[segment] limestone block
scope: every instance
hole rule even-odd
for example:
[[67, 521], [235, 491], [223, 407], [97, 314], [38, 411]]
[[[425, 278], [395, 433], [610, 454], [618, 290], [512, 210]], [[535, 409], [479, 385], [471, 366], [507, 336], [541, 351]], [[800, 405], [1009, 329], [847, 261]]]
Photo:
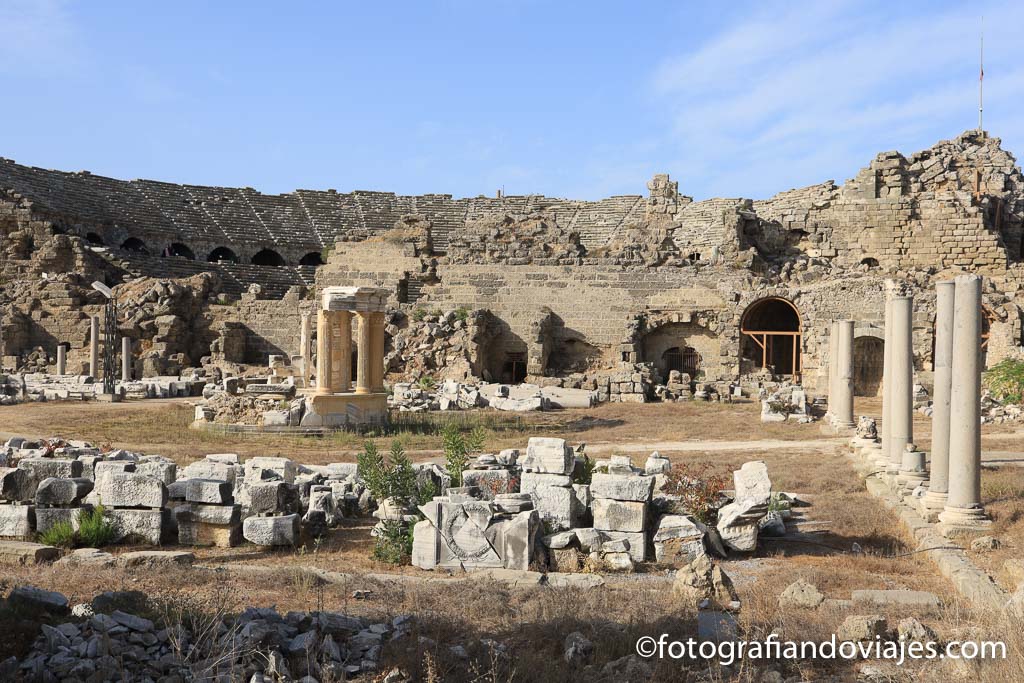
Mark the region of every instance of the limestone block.
[[752, 501], [767, 506], [770, 500], [772, 486], [766, 464], [762, 461], [751, 461], [743, 464], [739, 470], [734, 471], [735, 500]]
[[522, 472], [520, 479], [520, 493], [527, 494], [531, 494], [539, 488], [544, 487], [559, 487], [566, 488], [572, 486], [572, 480], [568, 475], [542, 474], [531, 472]]
[[524, 472], [531, 472], [562, 475], [568, 475], [572, 473], [575, 461], [574, 452], [563, 439], [542, 437], [533, 437], [529, 439], [526, 457], [521, 459], [519, 464]]
[[596, 500], [601, 498], [624, 501], [648, 502], [651, 498], [655, 481], [654, 476], [639, 476], [628, 474], [608, 474], [596, 472], [592, 476], [590, 487], [591, 494]]
[[95, 462], [93, 467], [94, 475], [94, 480], [97, 481], [114, 474], [132, 473], [135, 471], [136, 463], [125, 460], [104, 460]]
[[36, 491], [36, 504], [42, 506], [76, 506], [93, 488], [93, 482], [84, 478], [63, 479], [50, 477], [41, 481]]
[[28, 469], [2, 467], [0, 471], [0, 498], [7, 501], [20, 502], [34, 500], [36, 489], [36, 480]]
[[18, 462], [18, 467], [30, 471], [37, 482], [50, 477], [59, 478], [76, 478], [82, 476], [82, 463], [77, 460], [50, 458], [25, 458]]
[[493, 470], [467, 470], [462, 473], [464, 486], [475, 486], [479, 488], [482, 496], [487, 499], [492, 499], [496, 495], [511, 492], [510, 488], [513, 480], [512, 473], [506, 469], [495, 469]]
[[[164, 568], [189, 567], [194, 563], [195, 557], [192, 552], [176, 550], [176, 551], [169, 550], [167, 551], [134, 551], [121, 554], [115, 559], [118, 565], [129, 568], [143, 567], [153, 569]], [[111, 616], [116, 619], [118, 613], [114, 612]], [[134, 630], [149, 630], [144, 627], [141, 629], [137, 628]], [[119, 623], [123, 621], [118, 619]]]
[[139, 508], [149, 508], [158, 509], [163, 507], [168, 499], [167, 489], [163, 482], [154, 478], [135, 473], [122, 473], [101, 477], [96, 483], [95, 494], [100, 503], [108, 507]]
[[264, 470], [271, 471], [283, 480], [289, 483], [294, 483], [297, 472], [296, 464], [291, 459], [276, 457], [256, 457], [250, 459], [245, 462], [245, 471], [247, 479], [252, 478], [258, 480], [267, 478], [259, 471]]
[[70, 612], [68, 599], [64, 595], [32, 586], [20, 586], [12, 589], [8, 597], [10, 606], [27, 610], [31, 613], [38, 611], [45, 611], [55, 615], [66, 615]]
[[597, 551], [609, 538], [606, 533], [600, 530], [592, 528], [578, 528], [573, 530], [582, 551], [587, 552]]
[[83, 508], [76, 507], [58, 508], [52, 508], [38, 507], [35, 511], [35, 520], [36, 532], [40, 534], [44, 533], [55, 525], [65, 523], [70, 524], [73, 529], [78, 530], [79, 526], [79, 519]]
[[671, 461], [667, 458], [661, 455], [657, 452], [653, 452], [648, 458], [645, 464], [645, 473], [649, 475], [654, 475], [668, 472], [671, 468]]
[[248, 487], [249, 499], [248, 508], [252, 514], [262, 515], [286, 512], [296, 512], [299, 500], [298, 491], [296, 487], [283, 481], [253, 483]]
[[293, 546], [298, 543], [300, 535], [300, 518], [298, 514], [268, 517], [247, 517], [243, 523], [243, 535], [246, 540], [255, 545], [267, 547], [278, 546]]
[[60, 550], [54, 547], [32, 542], [7, 540], [9, 541], [0, 541], [0, 565], [13, 566], [23, 566], [40, 564], [56, 561], [60, 556]]
[[436, 566], [437, 562], [438, 544], [441, 539], [437, 530], [429, 520], [423, 520], [414, 524], [413, 533], [412, 565], [419, 568], [430, 570]]
[[174, 508], [174, 516], [177, 523], [179, 544], [193, 546], [234, 547], [242, 541], [240, 505], [211, 505], [187, 504]]
[[207, 458], [190, 464], [178, 472], [179, 479], [197, 479], [235, 481], [235, 469], [233, 464], [228, 462], [212, 459], [215, 456], [207, 456]]
[[285, 427], [289, 425], [290, 414], [288, 410], [271, 410], [263, 412], [262, 417], [264, 427]]
[[127, 540], [147, 543], [153, 545], [160, 545], [166, 521], [165, 517], [169, 517], [168, 511], [160, 509], [111, 509], [107, 508], [105, 513], [115, 530], [115, 543]]
[[0, 505], [0, 538], [29, 539], [34, 531], [35, 516], [33, 505]]
[[577, 501], [573, 488], [554, 486], [539, 486], [532, 493], [535, 509], [539, 514], [541, 519], [549, 524], [555, 529], [567, 529], [573, 527], [578, 516]]
[[169, 485], [175, 481], [177, 476], [177, 464], [171, 461], [161, 458], [157, 459], [147, 459], [136, 463], [135, 472], [156, 478], [163, 482], [165, 485]]
[[626, 540], [629, 545], [628, 551], [634, 562], [646, 562], [648, 557], [646, 535], [642, 532], [629, 532], [601, 530], [601, 533], [608, 539], [604, 542]]
[[595, 528], [606, 531], [641, 532], [645, 530], [647, 505], [641, 502], [620, 501], [603, 498], [597, 498], [593, 501], [592, 508]]
[[536, 536], [540, 527], [540, 519], [536, 510], [520, 512], [511, 519], [500, 523], [500, 533], [502, 540], [502, 557], [504, 568], [525, 571], [529, 570], [533, 557], [533, 550], [536, 545]]
[[224, 505], [233, 502], [233, 487], [231, 482], [223, 480], [188, 479], [186, 486], [185, 498], [186, 502], [214, 505]]
[[684, 515], [664, 515], [658, 522], [652, 538], [656, 561], [675, 564], [686, 565], [690, 563], [705, 552], [703, 539], [708, 530], [703, 524]]

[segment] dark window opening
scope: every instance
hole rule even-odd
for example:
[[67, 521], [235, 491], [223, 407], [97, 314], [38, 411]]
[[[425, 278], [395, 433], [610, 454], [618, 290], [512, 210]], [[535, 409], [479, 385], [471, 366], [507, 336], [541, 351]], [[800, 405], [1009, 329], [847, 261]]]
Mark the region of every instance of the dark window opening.
[[866, 257], [860, 261], [860, 264], [868, 266], [870, 268], [874, 268], [879, 266], [878, 260], [872, 257]]
[[508, 353], [502, 368], [502, 374], [501, 379], [502, 383], [511, 384], [518, 384], [523, 382], [527, 375], [526, 353]]
[[125, 240], [121, 245], [121, 249], [125, 251], [142, 254], [149, 254], [149, 251], [144, 242], [137, 238], [132, 237]]
[[196, 260], [193, 251], [185, 245], [180, 243], [173, 243], [164, 249], [163, 257], [175, 257], [184, 258], [190, 260]]
[[311, 252], [306, 254], [300, 259], [299, 264], [305, 266], [321, 266], [325, 263], [320, 252]]
[[255, 265], [278, 267], [284, 266], [285, 262], [284, 258], [276, 252], [270, 249], [263, 249], [255, 254], [251, 259], [251, 263]]
[[226, 247], [218, 247], [209, 253], [206, 261], [213, 263], [219, 263], [223, 262], [234, 263], [238, 263], [238, 257], [232, 250]]

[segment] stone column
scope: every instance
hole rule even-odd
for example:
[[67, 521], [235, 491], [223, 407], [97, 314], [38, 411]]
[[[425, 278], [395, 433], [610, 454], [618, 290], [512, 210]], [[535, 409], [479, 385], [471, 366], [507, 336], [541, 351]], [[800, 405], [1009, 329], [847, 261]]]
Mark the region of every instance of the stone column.
[[371, 312], [361, 311], [357, 313], [359, 319], [358, 324], [358, 337], [356, 394], [367, 394], [371, 392], [372, 377], [372, 327], [370, 319]]
[[308, 386], [311, 372], [311, 346], [310, 342], [311, 328], [311, 315], [308, 313], [301, 314], [300, 331], [299, 355], [301, 359], [303, 378], [303, 386]]
[[352, 311], [337, 311], [337, 327], [340, 338], [340, 352], [338, 356], [339, 370], [337, 375], [338, 379], [337, 389], [338, 393], [347, 393], [352, 391], [351, 384], [352, 346]]
[[57, 357], [57, 374], [62, 375], [66, 374], [66, 348], [63, 344], [59, 344], [56, 351]]
[[331, 331], [329, 321], [329, 311], [321, 310], [318, 313], [317, 336], [317, 356], [316, 379], [317, 383], [316, 394], [332, 394], [333, 390], [331, 385], [332, 373], [331, 359], [332, 351]]
[[891, 397], [892, 379], [892, 322], [891, 281], [887, 280], [885, 284], [884, 337], [883, 360], [883, 397], [881, 443], [881, 450], [877, 455], [876, 464], [878, 468], [883, 470], [888, 468], [891, 439], [891, 413], [892, 401]]
[[913, 443], [913, 363], [912, 330], [913, 297], [901, 295], [893, 297], [891, 305], [892, 333], [892, 349], [890, 357], [892, 364], [890, 399], [891, 406], [889, 416], [891, 421], [888, 472], [895, 474], [899, 472], [907, 445]]
[[341, 311], [330, 311], [328, 318], [332, 337], [331, 342], [331, 385], [335, 393], [341, 393], [346, 390], [342, 383], [342, 373], [343, 369], [342, 356], [345, 340], [341, 332], [340, 325]]
[[922, 510], [926, 515], [933, 516], [944, 509], [948, 496], [949, 469], [950, 419], [954, 316], [955, 281], [945, 281], [936, 284], [936, 306], [935, 347], [933, 360], [934, 376], [931, 454], [931, 468], [929, 480], [929, 489], [922, 500]]
[[132, 351], [132, 343], [130, 338], [126, 337], [122, 337], [121, 362], [121, 381], [126, 383], [131, 381]]
[[98, 316], [91, 316], [90, 321], [90, 376], [97, 379], [99, 375], [99, 336], [100, 322]]
[[938, 518], [946, 528], [982, 528], [991, 523], [985, 516], [980, 499], [980, 388], [981, 358], [980, 340], [981, 330], [981, 277], [974, 275], [960, 275], [955, 282], [953, 339], [952, 350], [949, 443], [949, 473], [947, 504]]
[[835, 408], [832, 416], [833, 424], [839, 428], [852, 428], [854, 424], [854, 361], [853, 354], [854, 320], [841, 320], [835, 324], [838, 338], [836, 346], [835, 376]]
[[372, 391], [378, 393], [384, 391], [384, 366], [385, 344], [385, 317], [383, 312], [376, 312], [371, 315], [371, 348], [372, 352], [371, 363], [371, 385]]
[[828, 369], [828, 414], [829, 422], [835, 424], [836, 406], [836, 391], [838, 336], [838, 321], [833, 321], [830, 326], [828, 354], [829, 354]]

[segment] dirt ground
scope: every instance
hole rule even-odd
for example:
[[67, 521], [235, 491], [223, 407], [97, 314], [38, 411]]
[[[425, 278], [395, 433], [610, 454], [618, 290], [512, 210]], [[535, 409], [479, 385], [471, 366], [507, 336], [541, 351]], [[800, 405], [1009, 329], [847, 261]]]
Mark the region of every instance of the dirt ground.
[[[533, 434], [557, 435], [601, 453], [628, 451], [639, 464], [646, 458], [645, 445], [657, 444], [674, 463], [706, 463], [726, 475], [747, 460], [765, 460], [775, 488], [810, 497], [807, 531], [781, 540], [764, 539], [754, 556], [723, 561], [720, 566], [735, 580], [743, 606], [737, 618], [744, 638], [762, 637], [774, 629], [792, 639], [826, 639], [849, 615], [881, 613], [893, 624], [914, 615], [945, 639], [991, 637], [1008, 642], [1008, 660], [977, 665], [951, 661], [911, 664], [888, 670], [889, 680], [1024, 680], [1024, 638], [993, 616], [977, 614], [955, 594], [924, 553], [916, 553], [899, 522], [870, 495], [844, 455], [843, 440], [822, 432], [820, 425], [761, 424], [753, 404], [606, 405], [589, 411], [562, 411], [525, 417], [514, 429], [489, 429], [486, 449], [523, 446]], [[561, 661], [562, 640], [572, 631], [581, 630], [597, 645], [596, 667], [630, 653], [636, 637], [665, 632], [684, 639], [695, 632], [695, 608], [672, 597], [670, 569], [651, 565], [630, 576], [609, 577], [607, 586], [592, 589], [512, 588], [499, 583], [385, 565], [370, 558], [372, 520], [350, 520], [316, 544], [289, 551], [259, 551], [249, 547], [196, 550], [197, 568], [170, 572], [128, 571], [121, 569], [11, 568], [3, 579], [7, 585], [30, 583], [66, 593], [74, 603], [106, 590], [141, 590], [155, 601], [188, 600], [198, 604], [275, 605], [280, 611], [324, 608], [380, 618], [415, 614], [421, 634], [444, 646], [405, 645], [385, 650], [385, 666], [398, 665], [424, 680], [552, 681], [593, 679], [593, 672], [568, 671]], [[0, 410], [0, 432], [34, 436], [57, 435], [166, 455], [184, 463], [211, 452], [286, 456], [308, 464], [352, 460], [364, 437], [343, 435], [320, 438], [210, 433], [188, 429], [193, 410], [182, 401], [152, 401], [118, 406], [99, 404], [31, 404]], [[1007, 465], [983, 469], [982, 494], [1003, 545], [993, 552], [971, 554], [1011, 590], [1003, 562], [1021, 557], [1024, 544], [1024, 468]], [[899, 588], [928, 590], [942, 597], [943, 607], [929, 612], [894, 606], [867, 608], [838, 603], [813, 611], [780, 609], [777, 596], [798, 577], [814, 584], [829, 598], [848, 600], [853, 589]], [[654, 661], [657, 680], [691, 681], [702, 672], [714, 680], [758, 680], [768, 667], [806, 681], [832, 674], [849, 680], [861, 665], [814, 662], [745, 663], [712, 672], [695, 662]], [[1024, 450], [1024, 427], [985, 426], [984, 447]], [[434, 434], [399, 434], [418, 459], [436, 455], [440, 440]], [[506, 644], [514, 655], [508, 659], [492, 658], [480, 641], [489, 637]], [[472, 655], [468, 662], [450, 656], [447, 645], [464, 644]], [[928, 420], [920, 415], [915, 424], [919, 441], [927, 448]], [[878, 414], [878, 401], [863, 401], [857, 412]], [[330, 581], [312, 574], [310, 568], [336, 573]], [[371, 590], [367, 600], [353, 599], [354, 590]], [[372, 436], [384, 443], [395, 436]]]

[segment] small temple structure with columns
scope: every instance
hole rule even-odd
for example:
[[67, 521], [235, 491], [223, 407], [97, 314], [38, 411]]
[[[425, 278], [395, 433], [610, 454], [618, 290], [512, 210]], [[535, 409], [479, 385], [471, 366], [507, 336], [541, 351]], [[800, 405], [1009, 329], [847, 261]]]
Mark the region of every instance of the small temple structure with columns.
[[[384, 386], [384, 371], [385, 327], [384, 312], [389, 290], [370, 287], [327, 287], [321, 291], [317, 325], [315, 386], [307, 391], [310, 409], [302, 420], [303, 426], [339, 427], [348, 425], [383, 423], [387, 416], [387, 393]], [[355, 320], [357, 336], [355, 386], [353, 390], [352, 361], [353, 316]]]

